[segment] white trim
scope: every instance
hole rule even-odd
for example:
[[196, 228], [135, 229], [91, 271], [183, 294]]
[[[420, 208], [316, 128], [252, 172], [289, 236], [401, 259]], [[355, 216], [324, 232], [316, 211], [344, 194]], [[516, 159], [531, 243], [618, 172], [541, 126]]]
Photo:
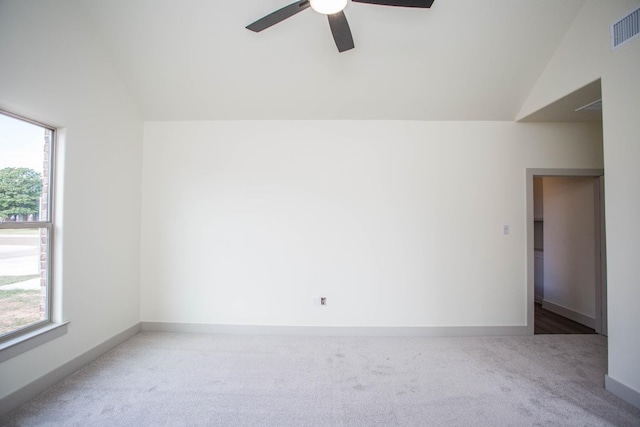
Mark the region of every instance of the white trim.
[[88, 364], [102, 355], [140, 332], [141, 328], [140, 322], [108, 339], [82, 354], [61, 366], [53, 370], [0, 400], [0, 416], [27, 402], [45, 390]]
[[639, 409], [640, 409], [640, 392], [616, 380], [608, 375], [605, 375], [605, 389], [623, 400]]
[[[580, 177], [593, 177], [595, 178], [604, 176], [604, 169], [568, 169], [526, 168], [525, 173], [526, 205], [526, 222], [525, 226], [526, 232], [525, 254], [526, 254], [527, 308], [527, 326], [531, 335], [534, 335], [534, 324], [535, 290], [534, 271], [535, 267], [534, 258], [535, 251], [534, 244], [534, 207], [533, 180], [535, 176], [550, 177], [565, 177], [569, 176]], [[600, 276], [596, 277], [596, 286], [601, 286], [601, 275], [606, 268], [606, 259], [604, 254], [601, 254], [601, 260], [603, 267], [600, 271]], [[604, 295], [601, 295], [601, 300], [596, 302], [596, 309], [603, 304], [602, 300], [606, 301], [606, 288], [603, 288]], [[602, 202], [599, 209], [604, 209]], [[601, 243], [603, 243], [604, 236], [601, 236]], [[602, 215], [600, 220], [604, 220]], [[606, 322], [606, 318], [601, 321]]]
[[159, 332], [218, 334], [255, 335], [302, 336], [371, 336], [375, 337], [394, 336], [441, 337], [486, 336], [503, 336], [528, 335], [528, 330], [526, 326], [497, 326], [443, 327], [343, 327], [321, 326], [290, 326], [256, 325], [199, 324], [191, 323], [156, 322], [141, 322], [142, 331]]
[[596, 323], [596, 319], [587, 315], [578, 312], [557, 304], [551, 302], [543, 299], [542, 304], [542, 308], [549, 311], [574, 321], [581, 324], [589, 327], [595, 330]]
[[[0, 114], [24, 122], [29, 123], [47, 130], [50, 132], [49, 144], [46, 162], [48, 171], [47, 182], [46, 220], [2, 223], [0, 229], [47, 229], [47, 235], [45, 249], [46, 255], [44, 260], [46, 273], [45, 314], [43, 321], [48, 323], [42, 327], [35, 325], [33, 329], [29, 328], [15, 330], [0, 340], [4, 343], [8, 343], [8, 347], [20, 349], [20, 343], [24, 340], [32, 340], [31, 329], [38, 335], [45, 334], [39, 339], [44, 343], [66, 333], [66, 323], [60, 321], [61, 313], [54, 313], [54, 295], [57, 291], [58, 286], [53, 286], [53, 264], [55, 239], [54, 232], [57, 222], [55, 218], [57, 175], [56, 170], [58, 129], [52, 126], [0, 108]], [[10, 356], [5, 356], [4, 346], [0, 344], [0, 362], [33, 348], [32, 346], [20, 351], [9, 351]], [[55, 336], [48, 332], [63, 324], [65, 325], [64, 331]], [[43, 247], [42, 240], [39, 248]]]
[[15, 119], [35, 125], [55, 132], [57, 128], [39, 121], [28, 118], [20, 114], [14, 113], [10, 111], [4, 109], [0, 106], [0, 113]]
[[598, 235], [598, 240], [596, 250], [596, 257], [595, 261], [599, 268], [596, 274], [599, 274], [599, 278], [600, 286], [597, 287], [599, 292], [595, 295], [599, 300], [600, 310], [597, 311], [596, 324], [600, 329], [599, 333], [608, 337], [608, 313], [607, 298], [608, 292], [607, 271], [606, 238], [605, 196], [605, 179], [602, 175], [598, 181], [598, 186], [599, 192], [597, 196], [599, 202], [598, 204], [599, 212], [596, 213], [600, 222], [599, 227], [597, 227]]
[[9, 340], [0, 343], [0, 363], [55, 339], [67, 333], [67, 326], [69, 322], [62, 323], [48, 323], [44, 326], [38, 328], [26, 333], [23, 333]]
[[533, 179], [534, 176], [549, 177], [565, 177], [569, 176], [580, 177], [599, 177], [604, 176], [604, 169], [577, 169], [533, 168], [526, 169], [527, 174], [530, 174]]

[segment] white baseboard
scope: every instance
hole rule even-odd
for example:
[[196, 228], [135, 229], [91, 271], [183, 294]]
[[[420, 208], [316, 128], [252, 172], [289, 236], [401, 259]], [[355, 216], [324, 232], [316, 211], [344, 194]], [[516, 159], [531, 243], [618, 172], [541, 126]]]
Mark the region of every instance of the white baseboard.
[[605, 389], [615, 395], [632, 405], [639, 409], [640, 409], [640, 392], [614, 379], [607, 375], [605, 375]]
[[46, 374], [0, 400], [0, 416], [27, 402], [45, 390], [88, 364], [113, 348], [139, 333], [141, 329], [140, 322], [112, 337], [61, 366]]
[[142, 331], [192, 333], [255, 335], [308, 336], [413, 336], [436, 337], [487, 336], [502, 336], [531, 335], [528, 326], [500, 326], [456, 327], [331, 327], [309, 326], [283, 326], [249, 325], [202, 324], [190, 323], [153, 322], [142, 322]]
[[595, 329], [595, 318], [590, 317], [581, 313], [577, 312], [563, 306], [552, 303], [546, 300], [542, 300], [542, 308], [567, 318], [584, 325], [589, 327]]

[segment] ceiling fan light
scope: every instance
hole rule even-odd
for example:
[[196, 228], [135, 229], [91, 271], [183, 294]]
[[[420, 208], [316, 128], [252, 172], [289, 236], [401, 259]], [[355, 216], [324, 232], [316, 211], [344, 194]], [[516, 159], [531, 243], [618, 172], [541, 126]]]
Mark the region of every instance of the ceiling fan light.
[[343, 10], [346, 6], [348, 0], [310, 0], [310, 4], [313, 9], [317, 12], [322, 14], [329, 15], [337, 13]]

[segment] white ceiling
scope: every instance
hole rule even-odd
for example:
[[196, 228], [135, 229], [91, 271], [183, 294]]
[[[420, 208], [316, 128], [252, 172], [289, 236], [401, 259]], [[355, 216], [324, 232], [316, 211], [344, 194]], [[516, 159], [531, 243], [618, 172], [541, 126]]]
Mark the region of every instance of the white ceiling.
[[113, 61], [146, 120], [303, 119], [508, 120], [513, 120], [585, 0], [436, 0], [432, 8], [424, 10], [381, 6], [350, 2], [345, 11], [353, 33], [356, 49], [342, 53], [337, 53], [326, 18], [309, 9], [261, 33], [245, 30], [246, 25], [292, 1], [288, 0], [76, 0]]

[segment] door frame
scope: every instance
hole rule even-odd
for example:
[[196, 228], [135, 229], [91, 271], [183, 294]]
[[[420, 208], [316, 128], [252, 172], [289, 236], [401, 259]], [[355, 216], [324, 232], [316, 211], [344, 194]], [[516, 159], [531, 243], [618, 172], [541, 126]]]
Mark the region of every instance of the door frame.
[[535, 318], [534, 260], [535, 255], [534, 244], [534, 194], [533, 187], [534, 177], [594, 177], [594, 213], [595, 249], [594, 253], [596, 293], [596, 316], [595, 329], [597, 333], [607, 335], [607, 292], [605, 214], [604, 191], [604, 169], [576, 169], [526, 168], [525, 172], [526, 178], [526, 252], [527, 266], [526, 270], [527, 292], [526, 302], [527, 314], [527, 329], [529, 334], [533, 335]]

